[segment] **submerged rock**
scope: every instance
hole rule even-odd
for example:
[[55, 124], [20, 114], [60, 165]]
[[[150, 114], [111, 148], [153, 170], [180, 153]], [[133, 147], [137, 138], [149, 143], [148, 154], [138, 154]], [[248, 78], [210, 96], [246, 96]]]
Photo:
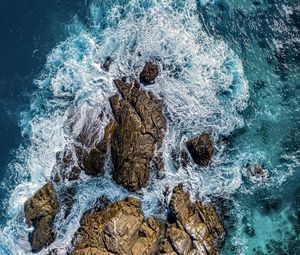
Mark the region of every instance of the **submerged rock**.
[[199, 165], [206, 167], [208, 166], [213, 155], [214, 151], [214, 147], [213, 142], [210, 135], [208, 134], [203, 134], [190, 139], [187, 143], [186, 142], [187, 148], [194, 162]]
[[162, 240], [160, 248], [161, 254], [199, 254], [204, 255], [213, 254], [217, 254], [218, 246], [223, 240], [225, 234], [223, 226], [219, 217], [215, 210], [211, 204], [205, 204], [199, 201], [192, 202], [188, 193], [189, 192], [184, 191], [182, 186], [179, 186], [174, 189], [170, 204], [169, 224], [167, 226], [165, 236]]
[[[150, 163], [154, 156], [155, 150], [161, 147], [166, 127], [166, 120], [162, 112], [162, 104], [155, 96], [140, 89], [138, 84], [131, 85], [122, 80], [115, 80], [115, 84], [121, 96], [117, 95], [113, 96], [110, 100], [117, 124], [111, 139], [111, 144], [113, 164], [113, 178], [120, 184], [132, 192], [140, 189], [145, 186], [148, 180], [150, 172]], [[162, 162], [158, 159], [156, 159], [161, 169]]]
[[126, 198], [126, 199], [107, 206], [101, 210], [93, 210], [86, 212], [80, 222], [81, 226], [75, 235], [74, 244], [75, 242], [75, 247], [71, 254], [74, 255], [87, 255], [91, 254], [95, 255], [99, 254], [121, 254], [142, 255], [153, 254], [158, 242], [161, 232], [161, 225], [153, 218], [145, 219], [138, 200], [131, 198]]
[[37, 192], [32, 198], [25, 202], [25, 206], [24, 209], [26, 222], [29, 227], [34, 227], [34, 231], [30, 237], [31, 246], [33, 251], [38, 251], [50, 245], [55, 239], [55, 233], [53, 229], [53, 223], [58, 210], [59, 205], [52, 182], [48, 182], [39, 190]]
[[144, 67], [141, 73], [140, 74], [140, 80], [147, 85], [147, 84], [151, 84], [155, 82], [155, 80], [159, 73], [159, 69], [158, 65], [155, 64], [151, 62], [148, 62]]
[[92, 130], [92, 132], [88, 132], [89, 128], [84, 127], [82, 132], [78, 136], [73, 144], [66, 146], [63, 152], [58, 152], [56, 156], [56, 164], [53, 170], [52, 177], [55, 182], [64, 181], [66, 180], [71, 181], [78, 180], [82, 171], [86, 174], [92, 176], [97, 176], [102, 175], [104, 171], [104, 167], [106, 160], [111, 137], [113, 131], [116, 126], [116, 122], [112, 119], [105, 127], [103, 136], [99, 142], [97, 140], [99, 139], [100, 129]]
[[257, 165], [250, 167], [247, 172], [248, 177], [250, 181], [254, 183], [261, 182], [266, 180], [268, 176], [268, 171], [260, 166], [261, 165]]
[[111, 64], [112, 62], [112, 58], [108, 56], [105, 60], [103, 64], [102, 63], [101, 67], [104, 71], [108, 72]]

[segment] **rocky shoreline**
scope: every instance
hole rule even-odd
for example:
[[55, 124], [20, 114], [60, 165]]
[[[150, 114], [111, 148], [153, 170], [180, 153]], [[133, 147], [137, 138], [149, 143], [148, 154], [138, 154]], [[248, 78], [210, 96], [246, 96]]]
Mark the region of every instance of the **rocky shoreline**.
[[[109, 101], [113, 114], [105, 129], [102, 139], [90, 146], [86, 133], [82, 132], [77, 139], [75, 154], [67, 149], [57, 154], [57, 163], [53, 171], [53, 178], [49, 181], [30, 199], [25, 203], [24, 210], [26, 224], [34, 229], [28, 238], [33, 252], [37, 252], [47, 247], [55, 241], [56, 235], [53, 222], [63, 206], [60, 201], [63, 201], [67, 216], [72, 209], [72, 188], [66, 188], [66, 194], [58, 194], [56, 187], [64, 186], [65, 181], [71, 182], [80, 179], [81, 172], [91, 176], [99, 176], [104, 174], [104, 166], [109, 153], [112, 157], [112, 176], [116, 183], [122, 186], [131, 192], [135, 192], [147, 186], [150, 175], [151, 165], [155, 166], [157, 173], [163, 172], [164, 166], [162, 155], [162, 146], [167, 126], [167, 120], [163, 114], [164, 108], [163, 102], [152, 93], [144, 90], [138, 81], [125, 78], [113, 81], [118, 91]], [[218, 254], [218, 250], [225, 237], [225, 231], [219, 215], [213, 205], [197, 201], [192, 201], [189, 194], [182, 185], [178, 185], [172, 192], [171, 200], [166, 206], [166, 217], [161, 219], [144, 217], [139, 200], [130, 196], [123, 200], [111, 202], [104, 196], [99, 199], [95, 206], [84, 214], [80, 221], [80, 226], [73, 238], [71, 255], [130, 254], [134, 255], [147, 254], [201, 254]], [[209, 165], [214, 152], [214, 145], [210, 134], [200, 134], [187, 141], [186, 146], [185, 157], [204, 168]], [[140, 82], [146, 86], [154, 83], [159, 73], [159, 66], [151, 62], [147, 62], [140, 74]], [[105, 70], [109, 71], [109, 64], [105, 63]], [[54, 249], [50, 254], [57, 254]]]

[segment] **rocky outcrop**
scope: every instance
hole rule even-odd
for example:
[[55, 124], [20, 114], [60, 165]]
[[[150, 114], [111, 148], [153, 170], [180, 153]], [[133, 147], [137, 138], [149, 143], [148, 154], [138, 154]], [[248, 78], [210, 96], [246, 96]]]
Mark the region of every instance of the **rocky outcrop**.
[[181, 185], [174, 189], [170, 204], [169, 224], [166, 229], [165, 235], [161, 243], [160, 250], [160, 254], [198, 254], [203, 255], [218, 254], [218, 242], [221, 242], [224, 236], [224, 229], [217, 213], [211, 204], [205, 204], [199, 201], [192, 202], [188, 193], [183, 188]]
[[[115, 80], [115, 84], [118, 90], [121, 95], [115, 95], [110, 100], [117, 124], [111, 139], [112, 158], [114, 167], [113, 172], [113, 178], [120, 184], [132, 192], [140, 189], [146, 185], [150, 172], [150, 164], [155, 154], [155, 150], [161, 147], [166, 127], [166, 120], [162, 112], [162, 103], [152, 94], [141, 90], [138, 83], [130, 84], [122, 80]], [[162, 165], [161, 161], [157, 160]]]
[[140, 74], [140, 78], [141, 82], [142, 82], [146, 85], [148, 85], [154, 83], [156, 78], [157, 77], [159, 73], [159, 69], [158, 65], [155, 64], [151, 62], [147, 62]]
[[120, 254], [137, 255], [142, 255], [153, 254], [156, 248], [161, 232], [161, 225], [153, 218], [145, 219], [138, 200], [131, 198], [126, 199], [109, 205], [99, 210], [95, 209], [88, 212], [84, 215], [80, 222], [81, 226], [75, 236], [75, 248], [71, 254], [74, 255]]
[[[198, 201], [192, 202], [188, 193], [184, 190], [182, 186], [179, 186], [174, 189], [170, 205], [170, 214], [167, 222], [163, 224], [153, 218], [145, 219], [138, 200], [129, 197], [124, 200], [102, 207], [98, 206], [84, 215], [80, 222], [81, 226], [75, 235], [73, 255], [104, 254], [124, 254], [135, 255], [166, 254], [196, 254], [205, 255], [218, 254], [218, 244], [223, 240], [224, 234], [224, 230], [221, 222], [215, 210], [211, 204], [205, 204]], [[104, 199], [101, 197], [100, 202]]]
[[194, 137], [188, 141], [187, 141], [186, 145], [189, 152], [192, 158], [195, 163], [201, 166], [207, 167], [209, 164], [214, 152], [214, 147], [213, 142], [210, 135], [208, 134], [204, 134]]
[[[34, 228], [30, 238], [33, 251], [38, 251], [50, 245], [55, 240], [55, 233], [53, 229], [53, 223], [60, 206], [61, 212], [57, 220], [61, 220], [72, 217], [72, 211], [76, 186], [79, 182], [67, 182], [79, 179], [81, 171], [92, 176], [98, 176], [103, 174], [108, 148], [111, 148], [113, 167], [112, 171], [113, 179], [130, 191], [136, 191], [146, 186], [150, 173], [150, 168], [155, 166], [159, 173], [164, 167], [161, 148], [167, 124], [163, 112], [162, 102], [150, 92], [143, 90], [137, 81], [127, 82], [126, 78], [114, 81], [118, 93], [110, 98], [110, 104], [113, 111], [113, 116], [104, 131], [102, 139], [99, 138], [100, 130], [99, 126], [88, 122], [83, 125], [82, 130], [74, 142], [66, 146], [65, 150], [57, 154], [57, 163], [54, 169], [53, 180], [64, 186], [60, 187], [59, 197], [60, 205], [52, 182], [48, 182], [29, 200], [25, 204], [25, 216], [27, 225]], [[167, 187], [164, 193], [165, 197], [160, 209], [168, 208], [168, 217], [160, 222], [154, 218], [145, 218], [138, 200], [130, 197], [112, 204], [105, 195], [98, 198], [93, 208], [85, 213], [80, 221], [80, 227], [73, 238], [71, 255], [100, 255], [107, 254], [150, 255], [154, 254], [211, 255], [218, 254], [218, 247], [224, 236], [224, 229], [216, 211], [212, 205], [203, 203], [199, 201], [191, 201], [189, 193], [180, 185], [174, 189], [170, 203], [168, 205], [168, 194], [173, 191]], [[213, 141], [208, 133], [193, 138], [186, 143], [187, 149], [171, 156], [178, 159], [178, 166], [185, 166], [192, 161], [202, 166], [208, 166], [214, 151]], [[139, 76], [144, 85], [153, 83], [159, 72], [158, 66], [148, 62]], [[106, 122], [110, 117], [103, 111], [94, 117], [102, 123], [105, 116]], [[108, 71], [111, 60], [109, 57], [101, 68]], [[57, 247], [48, 254], [57, 254], [59, 248]]]
[[55, 233], [53, 229], [53, 222], [58, 211], [58, 202], [52, 182], [48, 182], [39, 190], [37, 192], [32, 198], [25, 202], [25, 209], [24, 207], [26, 223], [30, 227], [34, 227], [33, 232], [30, 237], [31, 246], [33, 251], [38, 251], [50, 245], [55, 239]]

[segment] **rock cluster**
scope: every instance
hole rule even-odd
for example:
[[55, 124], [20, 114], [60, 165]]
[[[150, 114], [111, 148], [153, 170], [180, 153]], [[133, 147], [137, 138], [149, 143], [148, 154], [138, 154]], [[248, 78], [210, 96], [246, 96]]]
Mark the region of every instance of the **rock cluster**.
[[86, 213], [81, 220], [81, 226], [75, 236], [75, 247], [71, 255], [106, 254], [126, 254], [135, 255], [166, 254], [198, 254], [202, 255], [217, 254], [217, 241], [221, 241], [224, 235], [224, 229], [217, 214], [212, 205], [202, 203], [198, 201], [192, 202], [188, 193], [181, 186], [177, 186], [174, 190], [170, 204], [170, 213], [172, 214], [170, 222], [162, 223], [153, 218], [145, 219], [141, 209], [139, 201], [130, 197], [126, 199], [107, 206], [101, 210], [94, 209]]
[[[150, 164], [152, 159], [160, 171], [163, 167], [163, 163], [160, 152], [154, 158], [155, 153], [160, 149], [166, 128], [166, 120], [163, 114], [163, 107], [162, 102], [151, 93], [141, 89], [138, 81], [128, 82], [123, 79], [121, 80], [115, 80], [114, 83], [118, 90], [118, 93], [110, 98], [110, 103], [114, 116], [105, 128], [104, 135], [101, 141], [91, 148], [87, 150], [90, 147], [88, 139], [89, 135], [82, 131], [78, 138], [78, 144], [76, 148], [76, 155], [74, 161], [74, 155], [67, 150], [58, 157], [59, 172], [63, 179], [74, 180], [78, 179], [81, 171], [84, 171], [87, 175], [96, 176], [103, 174], [108, 148], [111, 147], [113, 163], [113, 178], [120, 184], [131, 191], [136, 191], [146, 186], [150, 173]], [[153, 69], [154, 64], [149, 63], [145, 66], [144, 70]], [[74, 164], [76, 159], [77, 164], [67, 171], [69, 165]], [[152, 73], [152, 78], [155, 78], [159, 73]]]
[[55, 233], [53, 229], [53, 222], [55, 217], [58, 210], [59, 205], [53, 184], [50, 182], [48, 182], [30, 199], [25, 203], [25, 216], [26, 222], [29, 227], [34, 227], [34, 230], [30, 239], [33, 252], [34, 251], [38, 251], [50, 245], [55, 239]]
[[250, 181], [254, 183], [256, 183], [261, 182], [266, 180], [268, 176], [268, 171], [260, 166], [261, 165], [253, 165], [255, 166], [251, 166], [247, 171], [247, 174]]
[[[85, 213], [80, 222], [80, 226], [73, 239], [73, 249], [70, 255], [128, 254], [133, 255], [168, 254], [192, 254], [209, 255], [217, 254], [218, 247], [224, 236], [224, 231], [221, 221], [212, 205], [203, 203], [199, 201], [192, 202], [189, 193], [180, 185], [174, 189], [169, 206], [167, 219], [145, 218], [139, 200], [130, 197], [110, 204], [105, 196], [98, 199], [94, 208]], [[55, 181], [61, 181], [58, 185], [62, 185], [65, 180], [69, 181], [79, 179], [81, 170], [92, 176], [98, 176], [103, 174], [109, 147], [111, 151], [113, 167], [112, 174], [115, 181], [130, 191], [134, 192], [146, 186], [150, 175], [150, 170], [152, 161], [159, 171], [164, 168], [161, 149], [167, 124], [163, 111], [162, 101], [157, 98], [150, 92], [143, 90], [137, 81], [129, 82], [125, 79], [113, 81], [117, 89], [117, 93], [109, 99], [113, 114], [111, 120], [105, 128], [103, 138], [98, 142], [91, 142], [91, 136], [83, 131], [77, 138], [75, 150], [68, 149], [57, 155], [57, 161]], [[37, 251], [50, 245], [55, 239], [55, 232], [53, 228], [53, 223], [60, 207], [65, 209], [65, 219], [72, 209], [74, 186], [63, 186], [61, 194], [56, 194], [53, 182], [49, 182], [25, 203], [25, 218], [29, 227], [35, 227], [30, 239], [33, 251]], [[193, 138], [186, 143], [190, 155], [194, 162], [202, 166], [208, 166], [214, 150], [211, 137], [207, 133]], [[158, 66], [148, 62], [139, 77], [144, 84], [152, 84], [158, 74]], [[111, 59], [102, 67], [108, 72]], [[188, 152], [182, 152], [182, 159], [188, 159]]]

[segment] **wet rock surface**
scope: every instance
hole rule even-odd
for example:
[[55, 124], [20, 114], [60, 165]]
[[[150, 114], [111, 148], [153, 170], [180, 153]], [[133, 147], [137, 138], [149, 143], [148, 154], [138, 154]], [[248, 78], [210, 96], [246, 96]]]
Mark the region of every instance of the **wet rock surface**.
[[161, 225], [153, 218], [145, 219], [141, 209], [139, 201], [133, 198], [129, 198], [109, 205], [99, 210], [91, 210], [84, 215], [80, 222], [81, 226], [75, 236], [75, 247], [71, 255], [104, 254], [130, 254], [134, 255], [153, 254], [156, 248], [161, 232]]
[[[129, 84], [122, 80], [115, 80], [115, 84], [120, 94], [114, 96], [110, 99], [117, 124], [111, 139], [112, 158], [114, 166], [113, 173], [113, 178], [120, 184], [132, 192], [140, 189], [145, 186], [148, 180], [150, 172], [150, 164], [155, 154], [155, 150], [161, 147], [166, 127], [166, 120], [162, 112], [162, 104], [155, 96], [140, 89], [139, 83]], [[160, 169], [162, 162], [160, 161]]]
[[204, 255], [213, 254], [217, 254], [219, 243], [221, 243], [225, 234], [224, 229], [219, 217], [214, 208], [211, 204], [205, 204], [199, 201], [192, 202], [189, 193], [185, 191], [181, 185], [174, 189], [170, 204], [169, 223], [166, 229], [165, 235], [161, 243], [160, 250], [161, 254], [199, 254]]
[[196, 136], [191, 139], [187, 141], [186, 145], [189, 152], [192, 158], [195, 163], [201, 166], [207, 167], [209, 164], [213, 155], [214, 151], [214, 147], [212, 139], [210, 135], [208, 134], [201, 134], [203, 135]]
[[26, 224], [30, 227], [34, 227], [33, 232], [30, 237], [31, 246], [33, 251], [38, 251], [50, 245], [55, 239], [55, 233], [53, 229], [53, 222], [58, 211], [59, 204], [57, 198], [54, 187], [52, 182], [47, 182], [30, 200], [26, 201], [24, 209], [25, 214]]
[[141, 82], [142, 82], [146, 85], [152, 84], [156, 81], [155, 80], [159, 73], [159, 69], [158, 65], [151, 62], [147, 62], [140, 74], [140, 78]]
[[199, 254], [201, 255], [218, 254], [218, 242], [222, 242], [224, 235], [224, 230], [221, 222], [213, 206], [209, 204], [204, 204], [198, 201], [192, 202], [188, 193], [179, 186], [174, 189], [170, 205], [170, 213], [169, 222], [159, 223], [156, 219], [152, 218], [145, 219], [138, 200], [129, 197], [124, 200], [113, 203], [102, 208], [96, 207], [92, 210], [86, 213], [81, 220], [81, 226], [75, 236], [74, 242], [75, 247], [71, 255], [104, 254], [174, 254]]

